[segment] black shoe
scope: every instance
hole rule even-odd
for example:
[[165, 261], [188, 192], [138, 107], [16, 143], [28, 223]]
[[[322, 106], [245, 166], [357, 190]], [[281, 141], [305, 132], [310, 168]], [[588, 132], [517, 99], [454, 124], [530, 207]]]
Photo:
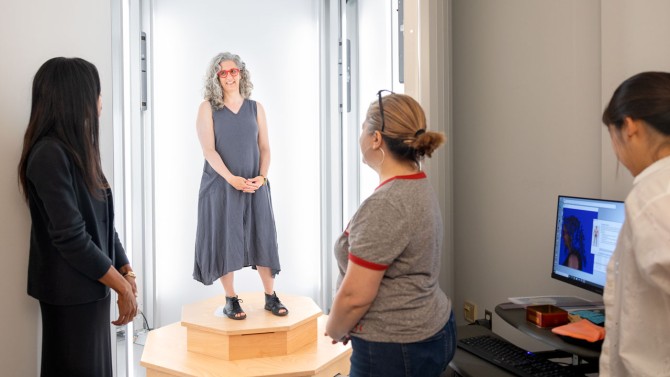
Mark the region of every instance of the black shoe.
[[[265, 294], [265, 310], [271, 311], [274, 315], [279, 316], [285, 316], [288, 314], [288, 310], [281, 302], [277, 296], [275, 292], [271, 295]], [[285, 311], [281, 312], [282, 308]]]
[[242, 309], [239, 303], [244, 301], [235, 296], [231, 297], [226, 296], [226, 303], [224, 307], [223, 312], [228, 318], [235, 320], [242, 320], [246, 318], [246, 314]]

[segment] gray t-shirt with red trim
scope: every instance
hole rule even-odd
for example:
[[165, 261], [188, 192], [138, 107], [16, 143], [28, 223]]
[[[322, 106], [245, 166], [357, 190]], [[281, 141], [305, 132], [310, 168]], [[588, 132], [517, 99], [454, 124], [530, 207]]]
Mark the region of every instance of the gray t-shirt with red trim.
[[349, 262], [368, 268], [385, 271], [378, 293], [369, 310], [352, 330], [351, 335], [370, 341], [383, 342], [408, 343], [420, 341], [430, 337], [443, 328], [451, 315], [451, 302], [439, 287], [438, 278], [440, 271], [443, 234], [443, 226], [439, 204], [425, 173], [421, 172], [416, 174], [391, 178], [380, 185], [372, 195], [363, 202], [336, 243], [335, 252], [339, 270], [338, 290]]

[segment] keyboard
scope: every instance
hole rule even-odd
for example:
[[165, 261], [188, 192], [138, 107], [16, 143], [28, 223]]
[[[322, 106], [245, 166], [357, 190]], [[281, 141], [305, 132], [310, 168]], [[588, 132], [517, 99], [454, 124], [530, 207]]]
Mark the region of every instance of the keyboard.
[[484, 335], [460, 339], [457, 346], [517, 376], [526, 377], [568, 377], [585, 376], [566, 367], [542, 358], [515, 345], [503, 339], [488, 335]]

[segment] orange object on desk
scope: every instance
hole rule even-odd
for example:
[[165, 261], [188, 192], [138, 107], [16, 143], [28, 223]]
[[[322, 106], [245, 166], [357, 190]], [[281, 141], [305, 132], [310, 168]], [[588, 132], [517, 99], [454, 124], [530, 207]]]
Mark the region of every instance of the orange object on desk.
[[530, 322], [540, 327], [550, 327], [562, 325], [568, 322], [568, 315], [567, 311], [553, 305], [536, 305], [526, 307], [526, 319]]
[[604, 339], [605, 335], [605, 329], [602, 327], [594, 324], [590, 321], [586, 319], [581, 319], [581, 320], [561, 326], [553, 328], [552, 332], [556, 334], [569, 337], [588, 341], [589, 342], [595, 342]]

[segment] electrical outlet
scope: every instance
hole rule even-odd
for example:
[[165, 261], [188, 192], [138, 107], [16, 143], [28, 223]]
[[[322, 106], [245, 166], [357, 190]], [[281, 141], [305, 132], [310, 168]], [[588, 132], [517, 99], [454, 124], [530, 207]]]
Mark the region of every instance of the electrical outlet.
[[464, 304], [464, 317], [466, 321], [470, 323], [474, 323], [477, 317], [477, 305], [474, 303], [470, 301], [465, 301]]

